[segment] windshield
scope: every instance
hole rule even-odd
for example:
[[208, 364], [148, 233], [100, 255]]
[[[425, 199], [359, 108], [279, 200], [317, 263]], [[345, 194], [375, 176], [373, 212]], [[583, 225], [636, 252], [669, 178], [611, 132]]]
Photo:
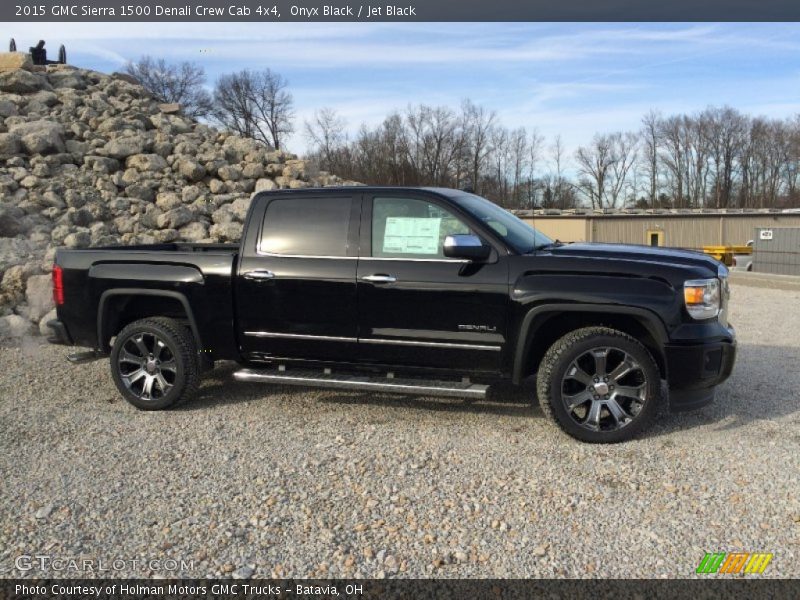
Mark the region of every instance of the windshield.
[[551, 239], [527, 224], [509, 212], [484, 198], [471, 194], [463, 194], [453, 197], [453, 201], [464, 210], [494, 230], [508, 245], [521, 254], [529, 253], [539, 247], [543, 247], [554, 243]]

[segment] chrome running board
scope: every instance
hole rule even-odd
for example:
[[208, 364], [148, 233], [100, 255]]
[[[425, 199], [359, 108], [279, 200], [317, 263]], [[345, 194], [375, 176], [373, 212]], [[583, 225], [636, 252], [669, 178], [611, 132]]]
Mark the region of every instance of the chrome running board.
[[95, 350], [80, 352], [70, 354], [66, 357], [68, 361], [73, 364], [83, 364], [106, 358], [108, 355]]
[[272, 383], [286, 385], [294, 385], [321, 388], [351, 390], [368, 390], [376, 392], [423, 396], [451, 397], [481, 399], [487, 396], [488, 385], [472, 383], [468, 380], [462, 381], [448, 381], [395, 378], [393, 373], [389, 373], [385, 376], [334, 375], [328, 371], [324, 372], [301, 369], [291, 370], [252, 369], [247, 368], [234, 372], [233, 377], [239, 381]]

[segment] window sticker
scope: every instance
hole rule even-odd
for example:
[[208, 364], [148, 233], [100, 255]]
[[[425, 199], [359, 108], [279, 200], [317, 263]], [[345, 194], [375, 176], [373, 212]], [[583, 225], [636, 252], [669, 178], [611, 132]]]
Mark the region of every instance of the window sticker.
[[386, 222], [382, 252], [393, 254], [412, 254], [435, 255], [439, 253], [441, 218], [387, 217]]

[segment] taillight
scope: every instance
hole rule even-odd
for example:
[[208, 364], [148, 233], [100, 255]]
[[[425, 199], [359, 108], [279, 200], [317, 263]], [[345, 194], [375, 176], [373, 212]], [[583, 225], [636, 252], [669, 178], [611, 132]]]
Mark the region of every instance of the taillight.
[[59, 265], [54, 265], [52, 271], [53, 294], [53, 298], [56, 305], [64, 305], [63, 273], [62, 269]]

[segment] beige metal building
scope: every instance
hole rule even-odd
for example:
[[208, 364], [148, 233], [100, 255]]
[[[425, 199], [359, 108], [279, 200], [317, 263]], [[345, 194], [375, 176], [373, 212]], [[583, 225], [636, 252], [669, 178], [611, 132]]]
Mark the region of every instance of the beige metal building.
[[755, 227], [800, 227], [800, 213], [762, 210], [743, 211], [739, 210], [714, 211], [700, 210], [608, 211], [604, 212], [575, 210], [571, 211], [530, 210], [526, 211], [514, 211], [516, 215], [551, 238], [566, 242], [586, 241], [654, 245], [698, 249], [708, 245], [743, 245], [753, 239]]

